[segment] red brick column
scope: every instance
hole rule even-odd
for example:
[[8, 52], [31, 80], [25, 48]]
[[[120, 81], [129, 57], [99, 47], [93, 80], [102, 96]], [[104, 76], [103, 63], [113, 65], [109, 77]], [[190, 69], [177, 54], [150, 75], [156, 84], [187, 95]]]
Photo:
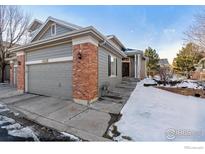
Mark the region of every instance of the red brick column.
[[20, 52], [18, 53], [17, 54], [17, 62], [18, 66], [17, 71], [17, 90], [22, 91], [24, 92], [25, 88], [25, 56], [24, 52]]
[[13, 61], [10, 61], [10, 85], [13, 86], [14, 84], [14, 65]]
[[72, 76], [73, 88], [73, 98], [75, 102], [83, 104], [88, 104], [94, 102], [98, 97], [98, 47], [95, 45], [91, 43], [83, 43], [81, 44], [73, 45], [73, 72]]

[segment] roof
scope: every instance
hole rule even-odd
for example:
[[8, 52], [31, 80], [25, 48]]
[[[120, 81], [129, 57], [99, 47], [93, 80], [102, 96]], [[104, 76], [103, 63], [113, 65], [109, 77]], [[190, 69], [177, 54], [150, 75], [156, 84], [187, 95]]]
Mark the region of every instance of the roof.
[[90, 35], [100, 42], [102, 42], [101, 45], [106, 45], [113, 49], [113, 50], [119, 54], [123, 57], [126, 57], [126, 54], [122, 51], [117, 48], [110, 43], [110, 41], [107, 41], [107, 37], [106, 37], [101, 33], [93, 27], [92, 26], [88, 26], [90, 27], [87, 27], [79, 29], [65, 33], [60, 35], [54, 36], [54, 37], [41, 40], [38, 40], [22, 46], [10, 49], [11, 52], [19, 52], [17, 51], [28, 49], [34, 47], [39, 46], [46, 43], [50, 43], [55, 41], [59, 41], [66, 40], [69, 38], [73, 38], [82, 35]]
[[119, 39], [114, 35], [107, 35], [106, 37], [109, 39], [114, 39], [123, 49], [127, 49], [125, 47]]
[[160, 59], [159, 62], [160, 65], [170, 65], [167, 58], [163, 58], [165, 59]]
[[131, 56], [132, 56], [136, 54], [142, 54], [143, 56], [143, 51], [142, 50], [134, 49], [127, 48], [125, 51], [126, 55]]
[[37, 19], [34, 19], [32, 23], [28, 26], [28, 31], [33, 31], [33, 27], [37, 26], [39, 23], [39, 25], [43, 25], [43, 22]]

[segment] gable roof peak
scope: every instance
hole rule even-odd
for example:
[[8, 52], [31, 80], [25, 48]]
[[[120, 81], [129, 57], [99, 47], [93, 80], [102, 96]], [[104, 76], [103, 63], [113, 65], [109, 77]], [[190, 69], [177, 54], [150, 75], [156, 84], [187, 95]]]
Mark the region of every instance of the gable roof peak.
[[82, 28], [83, 28], [83, 27], [70, 23], [66, 21], [55, 18], [51, 16], [49, 16], [46, 21], [45, 23], [51, 20], [52, 21], [64, 26], [74, 29], [77, 29], [75, 30]]
[[74, 30], [78, 30], [82, 28], [82, 27], [68, 22], [55, 18], [51, 16], [49, 16], [46, 20], [40, 27], [38, 30], [38, 31], [33, 37], [31, 40], [31, 43], [36, 37], [43, 29], [48, 23], [49, 22], [51, 21], [63, 26]]

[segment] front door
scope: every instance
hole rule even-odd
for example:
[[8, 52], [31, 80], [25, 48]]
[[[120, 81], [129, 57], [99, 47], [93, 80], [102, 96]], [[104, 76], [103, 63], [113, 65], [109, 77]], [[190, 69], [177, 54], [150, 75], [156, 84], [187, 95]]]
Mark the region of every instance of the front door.
[[131, 63], [123, 63], [122, 66], [122, 76], [125, 77], [129, 77], [129, 73], [130, 75], [129, 70], [129, 64]]

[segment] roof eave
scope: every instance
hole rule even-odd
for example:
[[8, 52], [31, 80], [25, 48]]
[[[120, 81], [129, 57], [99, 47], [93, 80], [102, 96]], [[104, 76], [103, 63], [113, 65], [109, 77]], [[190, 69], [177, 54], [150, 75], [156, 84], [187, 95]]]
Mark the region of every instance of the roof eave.
[[[8, 51], [12, 52], [16, 52], [30, 48], [46, 43], [48, 43], [61, 40], [68, 38], [72, 38], [77, 37], [80, 35], [91, 35], [97, 40], [100, 42], [101, 41], [107, 40], [105, 36], [103, 35], [93, 27], [91, 26], [89, 27], [83, 28], [81, 29], [66, 33], [67, 34], [60, 35], [56, 37], [50, 38], [43, 40], [36, 41], [23, 46], [18, 47], [14, 48], [12, 48]], [[124, 57], [128, 57], [127, 56], [123, 51], [121, 51], [115, 47], [110, 43], [107, 41], [106, 41], [110, 47]]]
[[114, 35], [110, 35], [109, 37], [111, 38], [109, 39], [114, 38], [123, 49], [127, 49], [126, 48], [120, 40]]

